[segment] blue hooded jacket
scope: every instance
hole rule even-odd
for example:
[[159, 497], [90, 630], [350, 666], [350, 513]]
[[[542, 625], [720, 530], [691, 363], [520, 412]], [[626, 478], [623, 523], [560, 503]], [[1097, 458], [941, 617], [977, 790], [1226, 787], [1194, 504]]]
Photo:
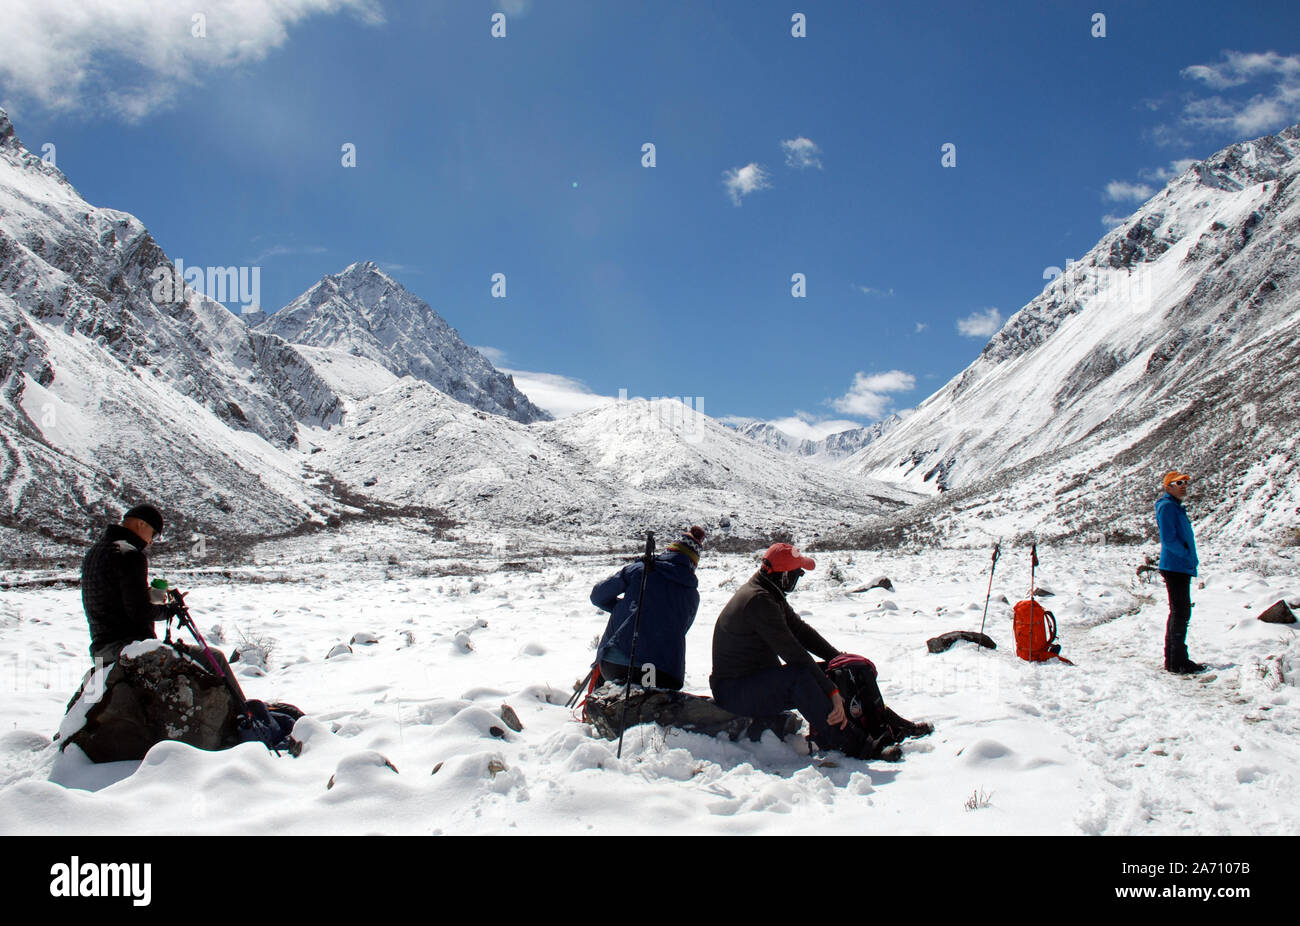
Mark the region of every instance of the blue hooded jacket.
[[[657, 555], [654, 567], [647, 579], [642, 618], [640, 622], [635, 657], [638, 667], [650, 663], [659, 670], [685, 680], [685, 635], [694, 622], [699, 603], [697, 578], [689, 558], [681, 553], [671, 552]], [[597, 650], [596, 662], [603, 660], [622, 665], [629, 664], [643, 565], [640, 560], [626, 566], [616, 574], [594, 586], [590, 598], [595, 606], [611, 613]]]
[[1157, 525], [1161, 541], [1160, 570], [1196, 576], [1199, 563], [1195, 544], [1195, 540], [1190, 520], [1181, 502], [1166, 492], [1156, 501], [1155, 510]]

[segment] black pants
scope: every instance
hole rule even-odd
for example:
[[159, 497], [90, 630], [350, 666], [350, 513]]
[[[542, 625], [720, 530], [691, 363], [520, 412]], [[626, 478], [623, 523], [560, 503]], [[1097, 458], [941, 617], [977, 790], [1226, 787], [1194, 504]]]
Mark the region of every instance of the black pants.
[[1190, 583], [1192, 578], [1190, 574], [1161, 570], [1166, 585], [1170, 608], [1166, 631], [1164, 653], [1165, 668], [1171, 670], [1176, 669], [1190, 661], [1185, 642], [1191, 615]]
[[784, 665], [741, 678], [731, 679], [710, 679], [716, 704], [728, 711], [753, 718], [767, 718], [793, 708], [797, 710], [809, 724], [814, 742], [823, 749], [837, 749], [850, 754], [861, 744], [852, 723], [844, 730], [830, 726], [826, 720], [832, 709], [831, 699], [825, 694], [811, 670], [804, 666]]
[[[628, 674], [628, 665], [613, 663], [603, 660], [599, 664], [602, 677], [606, 680], [622, 684], [626, 682]], [[683, 680], [665, 672], [655, 670], [652, 687], [674, 690], [680, 690], [683, 686]], [[647, 678], [644, 668], [633, 675], [632, 682], [639, 685]]]

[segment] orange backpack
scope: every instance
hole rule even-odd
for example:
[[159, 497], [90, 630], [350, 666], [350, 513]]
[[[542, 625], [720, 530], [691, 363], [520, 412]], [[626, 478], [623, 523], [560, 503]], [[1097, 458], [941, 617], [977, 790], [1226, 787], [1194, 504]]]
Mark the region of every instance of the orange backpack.
[[1040, 662], [1055, 658], [1073, 666], [1071, 661], [1059, 655], [1061, 647], [1056, 641], [1057, 629], [1054, 615], [1034, 599], [1035, 590], [1034, 571], [1039, 563], [1035, 543], [1031, 549], [1031, 599], [1016, 602], [1013, 612], [1013, 627], [1017, 656], [1027, 661]]
[[1035, 600], [1018, 601], [1014, 606], [1013, 619], [1013, 626], [1017, 657], [1034, 662], [1044, 661], [1058, 656], [1061, 646], [1055, 643], [1057, 633], [1054, 615]]

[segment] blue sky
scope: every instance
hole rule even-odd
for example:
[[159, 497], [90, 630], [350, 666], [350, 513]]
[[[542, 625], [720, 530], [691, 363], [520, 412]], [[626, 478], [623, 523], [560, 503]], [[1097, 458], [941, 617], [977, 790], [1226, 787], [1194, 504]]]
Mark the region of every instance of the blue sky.
[[[1112, 224], [1158, 190], [1180, 162], [1300, 121], [1300, 5], [1289, 3], [1090, 2], [932, 3], [548, 0], [284, 0], [216, 0], [202, 4], [205, 20], [174, 0], [86, 0], [78, 5], [12, 0], [0, 9], [0, 99], [30, 150], [53, 144], [58, 165], [88, 201], [139, 215], [168, 254], [192, 266], [260, 266], [262, 304], [273, 310], [355, 260], [374, 259], [506, 369], [547, 374], [560, 391], [699, 396], [707, 414], [777, 420], [808, 437], [915, 405], [974, 360], [996, 326], [1041, 291], [1045, 269], [1082, 256]], [[505, 274], [506, 298], [492, 298], [492, 274]], [[356, 167], [343, 167], [343, 145], [355, 145]], [[793, 275], [803, 274], [806, 296], [793, 296]], [[504, 16], [505, 37], [491, 35], [496, 13]], [[654, 146], [655, 166], [643, 166], [645, 143]], [[947, 145], [955, 145], [955, 167], [941, 163]]]

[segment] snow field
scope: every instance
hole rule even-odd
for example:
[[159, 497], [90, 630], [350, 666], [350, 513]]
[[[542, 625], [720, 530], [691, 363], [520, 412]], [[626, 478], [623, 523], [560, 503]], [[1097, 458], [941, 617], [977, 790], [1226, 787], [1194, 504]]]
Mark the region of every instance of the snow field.
[[[196, 580], [188, 601], [202, 631], [218, 627], [227, 653], [245, 638], [270, 643], [266, 669], [235, 663], [248, 696], [291, 701], [309, 712], [297, 727], [302, 757], [276, 757], [254, 743], [216, 754], [162, 742], [142, 762], [94, 766], [74, 750], [62, 755], [48, 742], [86, 666], [84, 620], [75, 588], [0, 592], [0, 833], [279, 833], [506, 834], [511, 833], [1240, 834], [1300, 832], [1300, 810], [1293, 799], [1300, 748], [1295, 702], [1300, 650], [1293, 628], [1254, 620], [1269, 603], [1300, 594], [1294, 574], [1262, 575], [1249, 559], [1208, 568], [1203, 590], [1195, 587], [1190, 653], [1213, 668], [1204, 678], [1181, 678], [1159, 671], [1166, 606], [1162, 584], [1144, 585], [1132, 576], [1139, 549], [1040, 546], [1039, 584], [1057, 592], [1043, 601], [1058, 617], [1064, 653], [1078, 665], [1024, 663], [1014, 657], [1009, 604], [1025, 593], [1017, 551], [1003, 551], [986, 628], [1000, 647], [991, 653], [963, 643], [942, 654], [928, 654], [924, 639], [947, 630], [979, 628], [988, 576], [986, 551], [823, 554], [790, 601], [831, 643], [875, 660], [887, 702], [903, 716], [935, 722], [935, 734], [907, 744], [901, 764], [844, 759], [811, 765], [800, 737], [736, 743], [646, 726], [628, 732], [621, 761], [562, 705], [584, 672], [606, 617], [586, 602], [591, 585], [619, 567], [615, 558], [550, 559], [540, 573], [506, 570], [485, 559], [478, 575], [403, 575], [403, 569], [342, 562], [286, 567], [287, 582]], [[754, 558], [706, 554], [700, 567], [701, 609], [688, 638], [687, 689], [707, 693], [713, 620], [734, 589], [751, 574]], [[326, 660], [325, 654], [361, 633], [377, 640]], [[848, 591], [883, 573], [896, 590]], [[515, 709], [524, 729], [516, 733], [500, 718], [503, 703]]]

